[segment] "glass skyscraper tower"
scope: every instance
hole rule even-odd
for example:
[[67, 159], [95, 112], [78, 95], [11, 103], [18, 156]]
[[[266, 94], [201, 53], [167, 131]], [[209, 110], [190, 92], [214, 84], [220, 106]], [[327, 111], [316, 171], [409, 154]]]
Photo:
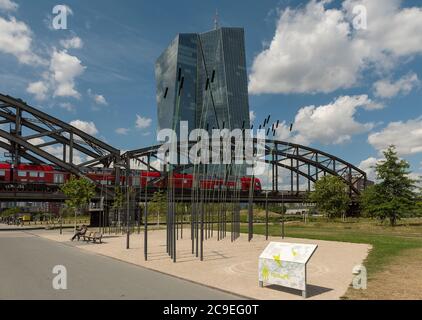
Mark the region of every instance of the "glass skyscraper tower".
[[201, 128], [210, 130], [220, 128], [236, 129], [249, 128], [250, 124], [246, 62], [244, 38], [244, 30], [240, 28], [219, 28], [202, 34], [179, 34], [157, 60], [156, 69], [158, 116], [159, 129], [171, 128], [178, 131], [180, 121], [188, 121], [190, 130]]

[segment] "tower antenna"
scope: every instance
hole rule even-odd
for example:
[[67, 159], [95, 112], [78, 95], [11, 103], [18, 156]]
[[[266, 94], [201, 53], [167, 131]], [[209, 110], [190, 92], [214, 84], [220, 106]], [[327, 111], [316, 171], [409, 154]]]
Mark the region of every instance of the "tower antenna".
[[217, 9], [216, 12], [214, 19], [214, 25], [216, 31], [219, 27], [219, 14]]

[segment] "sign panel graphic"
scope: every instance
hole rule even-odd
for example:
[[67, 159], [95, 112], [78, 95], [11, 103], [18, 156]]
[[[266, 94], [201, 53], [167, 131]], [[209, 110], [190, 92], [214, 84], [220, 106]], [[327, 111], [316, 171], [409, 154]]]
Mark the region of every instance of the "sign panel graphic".
[[310, 244], [299, 244], [285, 243], [271, 242], [259, 257], [259, 279], [260, 283], [274, 284], [304, 291], [306, 291], [306, 265], [316, 250], [318, 246]]

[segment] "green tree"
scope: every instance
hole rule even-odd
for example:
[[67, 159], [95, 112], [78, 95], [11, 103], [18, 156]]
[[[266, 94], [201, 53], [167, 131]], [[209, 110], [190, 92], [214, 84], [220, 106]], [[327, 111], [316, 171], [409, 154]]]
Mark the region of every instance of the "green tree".
[[167, 200], [167, 195], [162, 191], [157, 191], [159, 192], [155, 192], [149, 204], [149, 211], [151, 212], [155, 212], [157, 213], [158, 221], [158, 225], [159, 223], [159, 218], [161, 214], [165, 213], [168, 207]]
[[120, 186], [116, 186], [115, 189], [114, 199], [112, 207], [113, 210], [117, 211], [118, 216], [120, 222], [120, 215], [125, 203], [125, 197], [121, 187]]
[[76, 216], [81, 213], [81, 210], [87, 206], [92, 198], [95, 194], [95, 185], [90, 181], [84, 178], [76, 178], [75, 176], [71, 176], [71, 177], [65, 184], [61, 186], [61, 190], [66, 197], [68, 198], [65, 203], [67, 207], [73, 209], [75, 214], [75, 230], [76, 228]]
[[309, 196], [309, 201], [315, 203], [317, 209], [325, 214], [330, 218], [342, 216], [344, 218], [350, 203], [350, 199], [347, 193], [348, 188], [346, 184], [338, 177], [334, 176], [326, 176], [319, 180], [315, 184], [315, 190]]
[[378, 218], [383, 221], [389, 219], [391, 226], [395, 226], [398, 220], [407, 214], [415, 211], [416, 207], [415, 181], [409, 178], [410, 171], [409, 170], [410, 166], [408, 162], [399, 158], [394, 146], [390, 146], [384, 153], [385, 159], [379, 162], [375, 167], [375, 169], [379, 183], [366, 189], [361, 196], [361, 205], [365, 213], [370, 216]]
[[122, 220], [121, 217], [124, 212], [127, 208], [128, 198], [128, 193], [126, 192], [129, 192], [129, 202], [130, 204], [133, 200], [134, 202], [134, 197], [136, 194], [136, 189], [133, 187], [129, 187], [129, 190], [125, 188], [119, 186], [115, 186], [115, 192], [114, 199], [112, 207], [115, 210], [117, 210], [119, 218], [119, 222], [123, 221]]
[[20, 213], [21, 211], [21, 209], [17, 207], [13, 208], [9, 208], [1, 212], [0, 216], [7, 218], [8, 217], [13, 217]]

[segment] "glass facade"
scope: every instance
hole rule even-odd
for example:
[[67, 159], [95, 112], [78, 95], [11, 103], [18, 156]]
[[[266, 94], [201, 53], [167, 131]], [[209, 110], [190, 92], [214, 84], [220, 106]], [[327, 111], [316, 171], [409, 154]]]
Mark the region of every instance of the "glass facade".
[[159, 58], [156, 65], [157, 96], [159, 129], [170, 128], [178, 130], [180, 121], [188, 121], [190, 130], [197, 128], [209, 129], [222, 128], [236, 129], [244, 127], [248, 129], [250, 124], [244, 37], [244, 32], [242, 28], [220, 28], [203, 34], [179, 34]]
[[197, 34], [179, 34], [171, 44], [157, 60], [155, 72], [156, 73], [157, 89], [158, 119], [159, 129], [172, 129], [179, 130], [180, 121], [188, 121], [191, 126], [195, 126], [196, 122], [196, 89], [195, 91], [197, 72]]
[[242, 28], [221, 28], [200, 35], [199, 51], [203, 58], [198, 62], [199, 70], [197, 100], [197, 126], [203, 128], [230, 128], [228, 129], [249, 128], [250, 124], [246, 62], [244, 40], [244, 32]]

